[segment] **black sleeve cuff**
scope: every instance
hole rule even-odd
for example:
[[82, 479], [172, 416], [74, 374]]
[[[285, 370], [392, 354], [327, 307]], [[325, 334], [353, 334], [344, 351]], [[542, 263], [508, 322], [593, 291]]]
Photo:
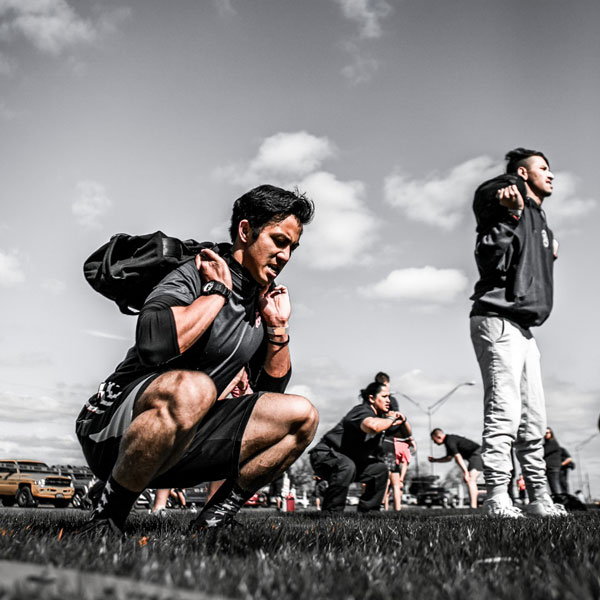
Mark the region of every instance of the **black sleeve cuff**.
[[256, 383], [256, 389], [253, 391], [262, 392], [284, 393], [291, 377], [292, 369], [290, 368], [288, 372], [282, 377], [271, 377], [263, 367]]

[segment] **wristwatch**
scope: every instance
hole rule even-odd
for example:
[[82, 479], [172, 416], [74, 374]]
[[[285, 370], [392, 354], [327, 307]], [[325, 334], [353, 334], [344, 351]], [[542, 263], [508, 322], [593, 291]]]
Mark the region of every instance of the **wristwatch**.
[[211, 295], [216, 294], [220, 295], [224, 297], [227, 304], [232, 294], [232, 290], [223, 283], [219, 281], [212, 280], [205, 283], [202, 287], [202, 295]]

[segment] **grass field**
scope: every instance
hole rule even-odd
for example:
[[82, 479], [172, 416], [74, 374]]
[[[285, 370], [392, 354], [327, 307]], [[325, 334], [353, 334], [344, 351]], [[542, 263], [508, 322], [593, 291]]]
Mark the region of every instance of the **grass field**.
[[[396, 515], [387, 513], [366, 517], [351, 513], [334, 519], [315, 512], [280, 514], [274, 512], [245, 510], [239, 515], [244, 527], [192, 534], [187, 526], [192, 516], [179, 511], [163, 522], [139, 512], [129, 518], [125, 542], [76, 538], [74, 533], [87, 516], [77, 511], [0, 509], [0, 558], [121, 576], [166, 586], [172, 600], [177, 598], [176, 589], [193, 590], [229, 598], [252, 599], [356, 599], [413, 598], [476, 599], [499, 598], [510, 600], [561, 599], [583, 600], [600, 598], [600, 510], [574, 514], [569, 519], [508, 521], [495, 521], [467, 511], [408, 510]], [[58, 592], [44, 593], [43, 598], [85, 598], [92, 600], [120, 597], [114, 588], [72, 589], [66, 587]], [[0, 583], [0, 598], [14, 600], [42, 597], [39, 589], [35, 591]], [[151, 598], [140, 591], [136, 598]]]

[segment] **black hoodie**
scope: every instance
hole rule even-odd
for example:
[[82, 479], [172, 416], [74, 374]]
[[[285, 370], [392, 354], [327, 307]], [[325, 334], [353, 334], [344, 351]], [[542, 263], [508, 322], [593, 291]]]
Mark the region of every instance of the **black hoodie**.
[[[546, 222], [545, 213], [537, 203], [526, 195], [525, 181], [518, 175], [505, 174], [483, 183], [475, 193], [473, 208], [477, 222], [477, 237], [475, 255], [480, 277], [475, 286], [471, 316], [498, 316], [505, 317], [525, 328], [541, 325], [549, 316], [553, 302], [553, 235]], [[525, 200], [525, 206], [520, 219], [516, 219], [495, 197], [497, 190], [515, 183]]]

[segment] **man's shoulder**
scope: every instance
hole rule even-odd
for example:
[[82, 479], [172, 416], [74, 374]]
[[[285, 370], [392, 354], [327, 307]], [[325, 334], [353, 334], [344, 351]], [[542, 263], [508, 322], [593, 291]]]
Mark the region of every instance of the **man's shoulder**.
[[164, 295], [173, 296], [184, 302], [189, 303], [199, 296], [201, 293], [202, 282], [200, 274], [196, 267], [194, 259], [190, 259], [169, 273], [157, 284], [148, 297], [147, 301]]

